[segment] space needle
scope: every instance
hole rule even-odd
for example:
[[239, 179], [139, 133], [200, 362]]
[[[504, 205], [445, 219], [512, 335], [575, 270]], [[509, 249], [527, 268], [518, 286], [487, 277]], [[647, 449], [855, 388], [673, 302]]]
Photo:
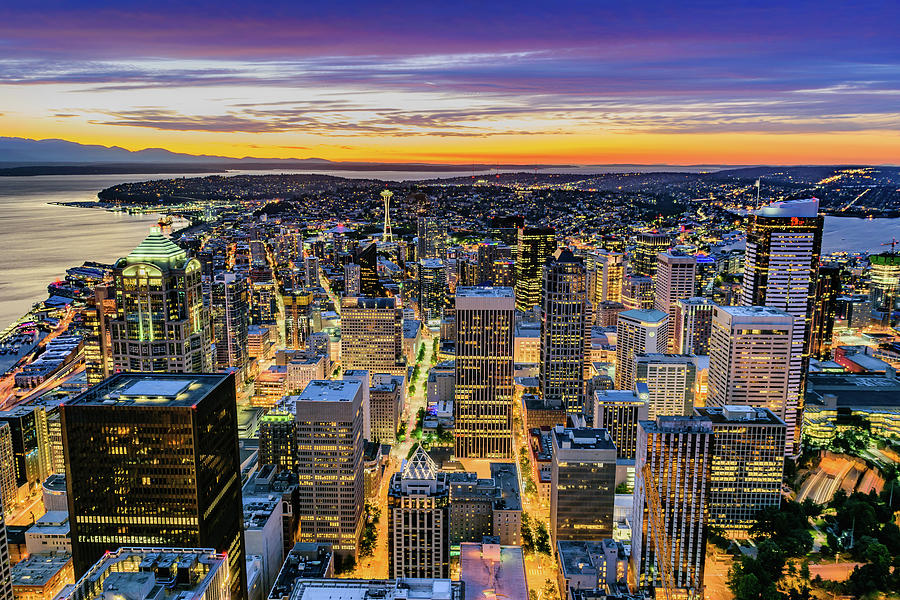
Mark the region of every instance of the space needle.
[[390, 201], [393, 195], [392, 191], [385, 190], [380, 193], [384, 203], [384, 227], [382, 241], [385, 242], [392, 242], [392, 236], [390, 218]]

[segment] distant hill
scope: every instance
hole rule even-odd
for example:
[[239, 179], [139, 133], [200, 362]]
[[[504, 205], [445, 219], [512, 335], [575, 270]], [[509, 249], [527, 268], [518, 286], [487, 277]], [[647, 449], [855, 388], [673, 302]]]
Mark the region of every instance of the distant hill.
[[24, 138], [0, 137], [0, 166], [6, 167], [52, 165], [105, 164], [192, 164], [260, 162], [275, 164], [319, 164], [332, 162], [321, 158], [287, 159], [240, 158], [209, 155], [193, 155], [173, 152], [159, 148], [150, 148], [137, 151], [132, 151], [115, 146], [86, 145], [59, 139], [32, 140]]

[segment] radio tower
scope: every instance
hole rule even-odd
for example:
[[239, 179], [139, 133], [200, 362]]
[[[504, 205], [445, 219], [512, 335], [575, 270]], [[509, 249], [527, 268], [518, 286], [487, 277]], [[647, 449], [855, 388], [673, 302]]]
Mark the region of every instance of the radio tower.
[[390, 200], [393, 194], [390, 190], [385, 190], [380, 193], [384, 203], [384, 228], [382, 242], [392, 242], [392, 236], [390, 218]]

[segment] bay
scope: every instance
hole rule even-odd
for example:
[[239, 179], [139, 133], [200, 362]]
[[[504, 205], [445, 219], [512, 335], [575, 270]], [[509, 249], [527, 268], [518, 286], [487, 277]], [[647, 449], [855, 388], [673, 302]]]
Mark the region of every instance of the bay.
[[[48, 283], [65, 276], [66, 269], [89, 260], [109, 263], [126, 254], [140, 242], [158, 218], [153, 215], [132, 215], [94, 209], [57, 206], [55, 202], [94, 201], [99, 190], [120, 183], [182, 176], [176, 173], [159, 176], [144, 174], [118, 175], [71, 175], [24, 177], [0, 177], [0, 329], [27, 312], [33, 303], [46, 297]], [[878, 252], [887, 249], [882, 245], [895, 237], [900, 238], [900, 219], [864, 219], [828, 216], [825, 220], [823, 252]], [[330, 172], [310, 170], [301, 172], [327, 174], [355, 178], [373, 178], [398, 181], [455, 176], [447, 172], [359, 171]], [[234, 171], [228, 174], [254, 173], [259, 174], [267, 172]], [[182, 175], [195, 178], [204, 175], [193, 173]], [[605, 168], [606, 172], [629, 169]], [[300, 171], [269, 171], [291, 173]], [[597, 173], [601, 169], [589, 168]]]

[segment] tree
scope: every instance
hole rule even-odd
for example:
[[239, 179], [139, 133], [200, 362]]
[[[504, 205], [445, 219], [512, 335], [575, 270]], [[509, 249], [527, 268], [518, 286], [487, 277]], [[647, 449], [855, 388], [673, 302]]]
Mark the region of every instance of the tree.
[[535, 548], [530, 516], [524, 511], [521, 518], [521, 531], [522, 547], [524, 552], [534, 552]]
[[549, 535], [545, 522], [539, 520], [537, 522], [536, 531], [534, 539], [534, 546], [536, 551], [549, 555], [551, 554]]
[[829, 445], [830, 449], [835, 452], [848, 454], [857, 456], [870, 445], [870, 435], [868, 431], [859, 427], [849, 427], [836, 432]]

